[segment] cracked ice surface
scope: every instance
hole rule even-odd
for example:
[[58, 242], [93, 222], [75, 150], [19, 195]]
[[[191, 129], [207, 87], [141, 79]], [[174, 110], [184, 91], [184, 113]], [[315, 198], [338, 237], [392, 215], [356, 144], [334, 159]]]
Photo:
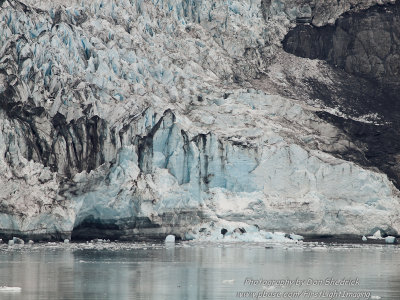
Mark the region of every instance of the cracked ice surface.
[[356, 146], [334, 127], [315, 116], [313, 108], [292, 100], [255, 89], [245, 80], [257, 75], [275, 51], [298, 11], [292, 2], [273, 1], [269, 20], [264, 18], [261, 1], [166, 1], [82, 1], [58, 2], [27, 1], [27, 7], [18, 2], [4, 3], [0, 13], [0, 91], [3, 103], [0, 112], [0, 197], [1, 203], [0, 228], [5, 232], [70, 236], [72, 230], [89, 221], [107, 228], [111, 233], [122, 232], [122, 237], [176, 235], [201, 237], [199, 230], [212, 222], [218, 231], [228, 226], [232, 232], [236, 228], [256, 225], [262, 230], [306, 234], [369, 234], [373, 227], [396, 231], [400, 230], [397, 191], [385, 175], [333, 157], [323, 151]]

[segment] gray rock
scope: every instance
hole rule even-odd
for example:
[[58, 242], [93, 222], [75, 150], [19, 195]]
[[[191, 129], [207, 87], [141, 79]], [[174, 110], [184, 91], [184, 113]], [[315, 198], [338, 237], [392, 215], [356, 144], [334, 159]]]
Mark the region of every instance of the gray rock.
[[[392, 85], [396, 88], [400, 87], [399, 66], [399, 62], [398, 58], [400, 54], [399, 39], [396, 37], [400, 31], [400, 22], [398, 22], [400, 15], [400, 3], [384, 7], [377, 6], [361, 12], [347, 15], [338, 19], [334, 26], [327, 26], [319, 28], [308, 26], [299, 26], [289, 32], [284, 42], [285, 50], [302, 57], [323, 59], [333, 65], [344, 69], [349, 73], [365, 77], [383, 83]], [[318, 1], [317, 10], [320, 8], [327, 12], [325, 5], [331, 5], [323, 1]]]

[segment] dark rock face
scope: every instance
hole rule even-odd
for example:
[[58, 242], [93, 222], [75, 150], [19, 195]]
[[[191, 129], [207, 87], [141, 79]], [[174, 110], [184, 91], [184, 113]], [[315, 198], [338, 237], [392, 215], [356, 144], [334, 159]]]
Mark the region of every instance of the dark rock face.
[[320, 99], [330, 106], [341, 106], [344, 113], [354, 116], [360, 116], [368, 114], [377, 114], [386, 122], [396, 123], [400, 114], [400, 55], [400, 3], [392, 5], [376, 6], [364, 11], [356, 13], [347, 13], [337, 20], [334, 26], [315, 27], [308, 25], [298, 25], [288, 33], [283, 42], [284, 50], [297, 56], [307, 58], [324, 60], [334, 67], [330, 79], [334, 84], [329, 85], [321, 81], [316, 81], [309, 78], [302, 79], [310, 87], [309, 96], [314, 99]]
[[400, 2], [394, 5], [377, 6], [363, 12], [345, 15], [337, 20], [335, 26], [316, 27], [301, 25], [290, 31], [283, 42], [285, 51], [302, 57], [325, 60], [333, 65], [343, 69], [352, 74], [377, 81], [385, 86], [400, 85]]
[[366, 149], [363, 153], [350, 151], [345, 153], [334, 153], [335, 155], [347, 160], [354, 161], [366, 167], [371, 166], [375, 167], [387, 174], [390, 179], [394, 182], [397, 187], [400, 187], [400, 167], [399, 163], [400, 143], [399, 125], [397, 123], [394, 127], [392, 124], [379, 126], [372, 124], [365, 123], [343, 118], [324, 112], [318, 112], [317, 115], [321, 118], [335, 125], [344, 131], [347, 135], [351, 137], [354, 142], [360, 145], [365, 145]]
[[302, 79], [308, 89], [309, 98], [322, 100], [328, 107], [339, 107], [342, 112], [352, 117], [358, 117], [368, 115], [375, 115], [382, 121], [378, 122], [366, 123], [336, 116], [326, 112], [316, 113], [319, 117], [333, 124], [342, 130], [363, 152], [332, 153], [334, 155], [367, 167], [375, 167], [387, 174], [398, 188], [400, 184], [400, 170], [399, 166], [400, 148], [400, 41], [400, 3], [393, 5], [376, 6], [362, 12], [343, 15], [334, 26], [315, 27], [307, 25], [299, 25], [289, 32], [283, 42], [284, 49], [288, 52], [301, 57], [324, 60], [333, 66], [331, 80], [335, 84], [328, 84], [310, 77]]

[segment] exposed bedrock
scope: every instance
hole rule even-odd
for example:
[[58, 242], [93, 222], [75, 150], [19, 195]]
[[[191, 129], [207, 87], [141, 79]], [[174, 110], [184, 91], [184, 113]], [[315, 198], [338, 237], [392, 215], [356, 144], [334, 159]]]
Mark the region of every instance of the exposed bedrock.
[[343, 69], [347, 72], [354, 75], [369, 79], [386, 89], [393, 95], [398, 96], [394, 91], [399, 91], [400, 82], [400, 3], [379, 6], [379, 5], [358, 13], [347, 13], [343, 15], [332, 25], [317, 27], [306, 25], [298, 25], [287, 34], [283, 42], [284, 48], [287, 52], [306, 58], [326, 60], [332, 65]]
[[324, 60], [329, 63], [332, 67], [325, 79], [309, 76], [300, 79], [306, 87], [306, 93], [313, 99], [317, 99], [329, 107], [337, 108], [341, 112], [350, 117], [337, 116], [328, 112], [317, 113], [321, 118], [333, 124], [348, 134], [357, 145], [366, 145], [366, 150], [362, 156], [351, 152], [333, 154], [344, 159], [354, 161], [364, 166], [376, 167], [387, 174], [399, 188], [400, 180], [399, 158], [400, 152], [400, 72], [400, 3], [395, 4], [379, 5], [357, 13], [346, 13], [337, 20], [334, 25], [329, 25], [322, 27], [316, 27], [308, 25], [298, 25], [289, 32], [283, 41], [283, 46], [286, 51], [305, 58]]

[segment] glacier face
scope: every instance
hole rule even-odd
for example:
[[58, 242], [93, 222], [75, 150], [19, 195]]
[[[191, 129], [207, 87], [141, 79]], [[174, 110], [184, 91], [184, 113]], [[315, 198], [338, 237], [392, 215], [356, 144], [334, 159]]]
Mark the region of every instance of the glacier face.
[[328, 1], [317, 1], [311, 5], [302, 1], [178, 1], [50, 1], [28, 0], [24, 2], [4, 1], [0, 11], [0, 230], [3, 235], [18, 235], [48, 239], [99, 237], [135, 238], [163, 237], [171, 233], [183, 237], [194, 234], [206, 223], [215, 227], [253, 225], [263, 230], [292, 232], [311, 235], [370, 234], [376, 227], [396, 235], [399, 230], [399, 197], [397, 187], [381, 171], [329, 154], [350, 151], [364, 155], [366, 145], [354, 142], [346, 132], [319, 117], [317, 111], [325, 110], [313, 102], [290, 99], [283, 91], [291, 88], [280, 70], [292, 61], [291, 68], [299, 63], [321, 79], [328, 66], [320, 62], [295, 57], [283, 52], [281, 42], [298, 17], [311, 13], [315, 27], [331, 23], [343, 12], [366, 8], [377, 3], [373, 1], [343, 1], [340, 9]]

